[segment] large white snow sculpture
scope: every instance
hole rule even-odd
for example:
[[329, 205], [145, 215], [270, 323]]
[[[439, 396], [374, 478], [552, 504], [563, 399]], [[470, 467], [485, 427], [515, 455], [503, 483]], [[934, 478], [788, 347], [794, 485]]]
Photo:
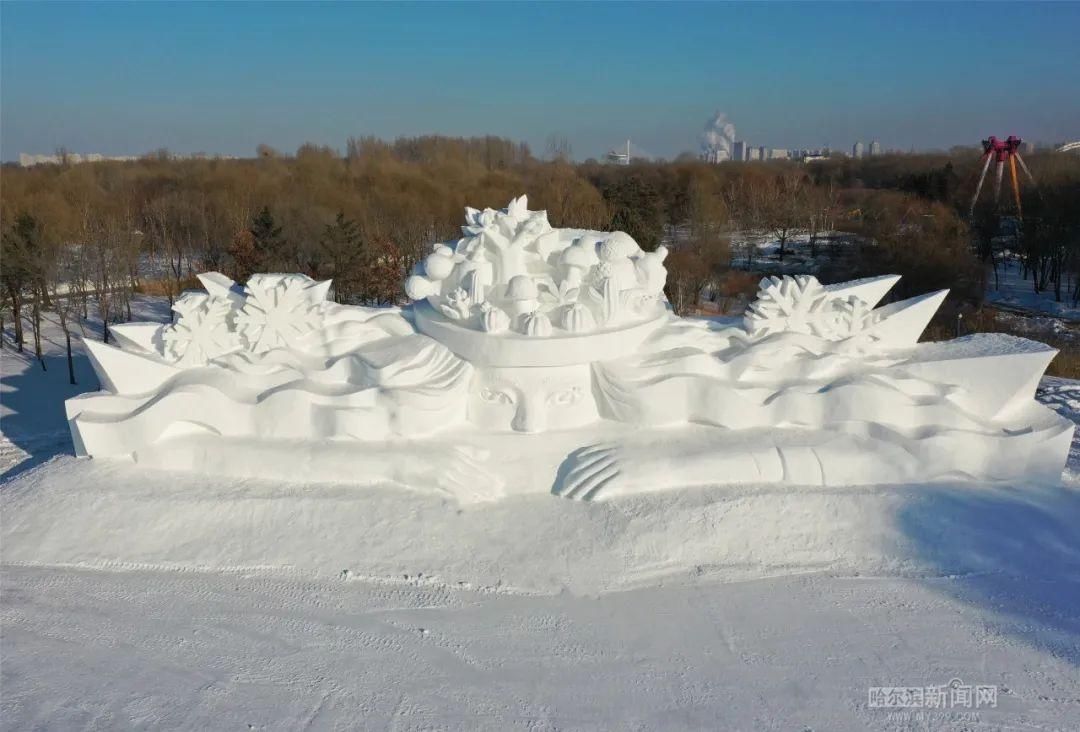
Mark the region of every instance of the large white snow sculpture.
[[146, 459], [148, 464], [245, 475], [297, 475], [309, 480], [390, 481], [447, 491], [466, 501], [491, 498], [516, 489], [507, 467], [555, 453], [555, 463], [538, 458], [531, 469], [550, 473], [543, 484], [557, 494], [586, 499], [690, 485], [719, 483], [862, 484], [962, 478], [1058, 480], [1074, 426], [1032, 399], [1038, 380], [1056, 351], [1040, 343], [1002, 335], [976, 335], [937, 344], [916, 341], [946, 295], [943, 291], [875, 308], [899, 278], [891, 275], [823, 287], [813, 276], [766, 278], [741, 327], [674, 317], [663, 298], [665, 248], [646, 253], [626, 234], [551, 228], [544, 212], [529, 211], [523, 196], [501, 211], [468, 209], [462, 239], [439, 244], [405, 283], [412, 305], [388, 309], [342, 306], [327, 301], [330, 284], [295, 275], [256, 275], [242, 287], [217, 272], [200, 276], [207, 294], [189, 294], [176, 303], [174, 323], [114, 326], [121, 348], [86, 342], [104, 391], [70, 399], [66, 408], [79, 455]]

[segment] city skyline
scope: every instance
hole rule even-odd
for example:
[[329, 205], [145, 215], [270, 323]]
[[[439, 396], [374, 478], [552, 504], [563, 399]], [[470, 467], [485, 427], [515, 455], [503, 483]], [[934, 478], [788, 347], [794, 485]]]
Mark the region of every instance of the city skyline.
[[[469, 13], [453, 5], [31, 4], [9, 2], [1, 5], [0, 159], [14, 162], [20, 153], [49, 154], [59, 147], [82, 153], [135, 156], [162, 147], [181, 154], [252, 156], [258, 143], [291, 152], [306, 141], [343, 149], [348, 136], [497, 135], [527, 142], [540, 157], [552, 133], [569, 140], [575, 159], [598, 157], [627, 138], [654, 156], [670, 158], [697, 150], [702, 122], [718, 107], [738, 121], [750, 143], [798, 149], [847, 149], [872, 133], [886, 148], [923, 150], [975, 144], [986, 135], [1017, 134], [1027, 140], [1049, 143], [1075, 139], [1080, 128], [1080, 99], [1070, 74], [1080, 65], [1080, 53], [1068, 35], [1080, 22], [1080, 6], [1073, 4], [995, 5], [993, 14], [966, 4], [694, 5], [468, 5]], [[476, 35], [485, 18], [497, 18], [501, 32]], [[989, 67], [984, 56], [989, 48], [1008, 63]], [[1000, 34], [996, 17], [1010, 14], [1010, 34]]]

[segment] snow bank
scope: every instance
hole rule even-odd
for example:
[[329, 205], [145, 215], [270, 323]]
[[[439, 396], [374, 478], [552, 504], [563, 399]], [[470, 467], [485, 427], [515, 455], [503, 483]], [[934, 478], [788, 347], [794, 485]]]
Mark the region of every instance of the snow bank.
[[514, 592], [596, 594], [706, 573], [721, 581], [806, 572], [902, 576], [953, 574], [992, 570], [1001, 562], [1001, 543], [1017, 537], [1017, 550], [1048, 544], [1038, 555], [1061, 557], [1060, 571], [1080, 577], [1080, 557], [1060, 553], [1061, 538], [1074, 531], [1067, 518], [1080, 514], [1080, 492], [1060, 487], [994, 487], [966, 484], [831, 489], [778, 487], [702, 488], [593, 504], [553, 500], [545, 494], [516, 495], [499, 502], [461, 508], [453, 501], [388, 485], [367, 489], [333, 484], [317, 486], [259, 480], [204, 478], [149, 470], [124, 463], [58, 458], [13, 480], [2, 492], [4, 560], [12, 565], [52, 565], [118, 569], [226, 570], [279, 573], [316, 578], [375, 578]]

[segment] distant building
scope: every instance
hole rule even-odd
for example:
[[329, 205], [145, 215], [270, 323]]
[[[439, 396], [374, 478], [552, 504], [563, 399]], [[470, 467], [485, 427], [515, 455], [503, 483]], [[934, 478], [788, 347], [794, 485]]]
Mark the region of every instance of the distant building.
[[761, 158], [761, 152], [760, 148], [754, 147], [748, 147], [747, 152], [747, 160], [751, 161], [760, 160]]
[[744, 141], [734, 141], [732, 147], [731, 159], [737, 161], [743, 161], [747, 159], [747, 143]]
[[620, 165], [630, 165], [631, 161], [630, 144], [629, 138], [626, 142], [625, 152], [618, 150], [612, 150], [608, 152], [606, 157], [609, 162]]
[[761, 146], [758, 148], [759, 152], [759, 159], [764, 161], [768, 159], [768, 150], [765, 146]]
[[864, 146], [861, 141], [857, 141], [853, 146], [852, 151], [852, 157], [857, 159], [864, 158]]
[[882, 149], [879, 141], [875, 140], [870, 143], [869, 150], [869, 156], [876, 156], [881, 155]]
[[[76, 153], [52, 154], [53, 155], [19, 153], [19, 166], [24, 167], [33, 167], [39, 165], [58, 165], [62, 164], [71, 165], [109, 161], [125, 162], [138, 160], [137, 156], [108, 156], [97, 153], [80, 154]], [[198, 153], [191, 155], [169, 154], [169, 160], [202, 159], [234, 160], [234, 156], [217, 155], [209, 156], [204, 153]]]
[[770, 149], [769, 152], [769, 159], [789, 159], [789, 151], [786, 149]]

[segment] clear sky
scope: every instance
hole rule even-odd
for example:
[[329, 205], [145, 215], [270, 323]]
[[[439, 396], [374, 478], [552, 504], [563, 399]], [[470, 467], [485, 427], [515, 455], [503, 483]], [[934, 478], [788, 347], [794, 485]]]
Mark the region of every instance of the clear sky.
[[436, 133], [463, 135], [497, 134], [529, 142], [540, 155], [550, 133], [567, 136], [577, 159], [598, 155], [629, 137], [644, 150], [666, 157], [697, 148], [699, 135], [712, 112], [722, 109], [737, 126], [738, 137], [773, 147], [850, 147], [854, 140], [879, 139], [885, 147], [947, 147], [996, 133], [1049, 142], [1080, 138], [1080, 3], [802, 3], [392, 4], [330, 3], [1, 3], [0, 15], [0, 158], [12, 160], [21, 152], [49, 153], [61, 145], [76, 153], [137, 154], [158, 148], [251, 156], [260, 142], [291, 152], [306, 140], [343, 149], [348, 136]]

